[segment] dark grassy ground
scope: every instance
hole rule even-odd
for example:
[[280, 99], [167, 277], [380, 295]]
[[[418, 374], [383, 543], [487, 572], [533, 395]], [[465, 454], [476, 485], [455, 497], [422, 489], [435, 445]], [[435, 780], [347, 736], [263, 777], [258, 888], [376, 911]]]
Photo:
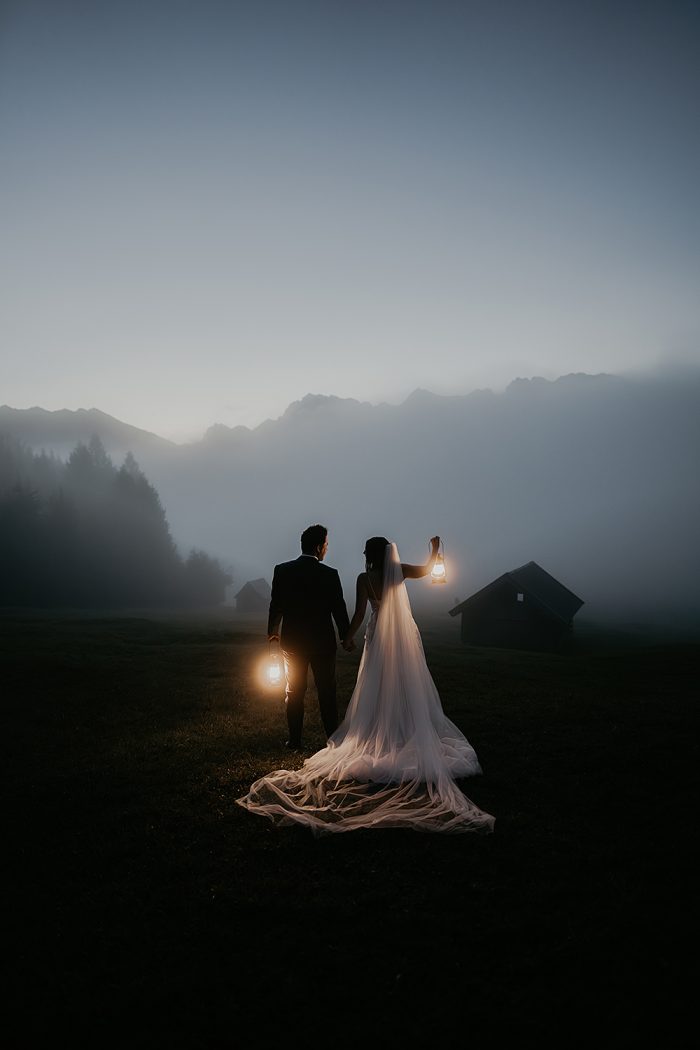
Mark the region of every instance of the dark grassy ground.
[[[545, 1046], [687, 1046], [682, 1030], [696, 1000], [697, 896], [698, 677], [700, 646], [588, 636], [564, 656], [462, 648], [451, 625], [425, 624], [426, 653], [446, 710], [467, 734], [481, 759], [485, 774], [462, 785], [471, 798], [497, 817], [493, 836], [438, 836], [392, 830], [355, 832], [317, 839], [302, 828], [279, 829], [233, 804], [252, 780], [275, 767], [302, 764], [284, 750], [283, 704], [259, 688], [255, 665], [266, 649], [261, 628], [221, 617], [63, 616], [18, 614], [0, 617], [6, 832], [5, 1033], [16, 1029], [9, 1046], [209, 1047], [287, 1045], [491, 1045], [503, 1037]], [[359, 659], [359, 653], [338, 657], [341, 709], [349, 698]], [[315, 748], [323, 743], [311, 688], [307, 738]]]

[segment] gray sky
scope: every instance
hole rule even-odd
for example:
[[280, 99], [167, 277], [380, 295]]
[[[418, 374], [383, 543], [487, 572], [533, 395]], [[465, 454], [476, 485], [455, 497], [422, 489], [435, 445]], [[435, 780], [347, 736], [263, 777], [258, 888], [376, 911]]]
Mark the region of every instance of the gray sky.
[[479, 385], [499, 389], [516, 376], [644, 369], [664, 361], [700, 360], [699, 267], [698, 5], [685, 3], [507, 2], [236, 2], [0, 0], [0, 401], [16, 407], [94, 407], [178, 441], [199, 436], [212, 422], [255, 425], [309, 392], [397, 403], [418, 385], [442, 393], [465, 393]]

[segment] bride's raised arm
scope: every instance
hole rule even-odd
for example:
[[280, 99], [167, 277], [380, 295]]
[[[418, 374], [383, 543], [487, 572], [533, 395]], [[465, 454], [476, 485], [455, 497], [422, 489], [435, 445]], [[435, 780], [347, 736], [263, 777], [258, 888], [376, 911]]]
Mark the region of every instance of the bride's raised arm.
[[403, 578], [420, 578], [429, 574], [432, 570], [436, 562], [440, 541], [440, 536], [435, 536], [430, 539], [431, 553], [427, 562], [423, 565], [414, 565], [402, 563]]

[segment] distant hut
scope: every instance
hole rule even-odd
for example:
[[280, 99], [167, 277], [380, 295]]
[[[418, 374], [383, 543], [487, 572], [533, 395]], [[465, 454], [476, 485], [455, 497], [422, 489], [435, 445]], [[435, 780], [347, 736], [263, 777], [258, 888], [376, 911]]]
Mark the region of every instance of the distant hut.
[[584, 602], [533, 561], [507, 572], [450, 610], [450, 616], [461, 615], [461, 640], [468, 645], [522, 649], [549, 650], [558, 648], [572, 633], [574, 616]]
[[255, 580], [247, 582], [235, 595], [236, 603], [236, 611], [241, 615], [252, 618], [267, 618], [271, 593], [270, 585], [263, 577]]

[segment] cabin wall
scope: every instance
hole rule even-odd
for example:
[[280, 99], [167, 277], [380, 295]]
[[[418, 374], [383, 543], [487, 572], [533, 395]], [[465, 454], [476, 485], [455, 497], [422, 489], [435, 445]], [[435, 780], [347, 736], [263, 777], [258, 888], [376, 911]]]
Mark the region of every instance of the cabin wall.
[[[528, 597], [527, 593], [521, 592], [509, 581], [504, 581], [502, 585], [486, 593], [462, 612], [461, 637], [465, 644], [478, 646], [543, 650], [557, 649], [571, 635], [571, 625], [565, 624], [541, 611]], [[523, 595], [522, 601], [518, 601], [518, 592]]]
[[269, 607], [269, 603], [254, 594], [247, 593], [240, 596], [236, 602], [236, 612], [242, 615], [249, 616], [253, 618], [263, 618], [267, 617]]

